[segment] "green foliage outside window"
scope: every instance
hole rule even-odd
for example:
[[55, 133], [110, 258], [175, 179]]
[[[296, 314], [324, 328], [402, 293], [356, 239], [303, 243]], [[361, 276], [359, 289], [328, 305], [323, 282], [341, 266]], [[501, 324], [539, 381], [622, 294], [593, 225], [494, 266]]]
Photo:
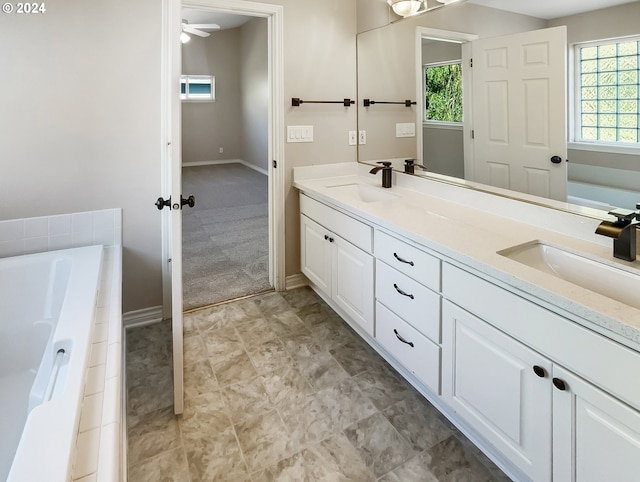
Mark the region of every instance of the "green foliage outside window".
[[463, 118], [462, 105], [462, 80], [461, 63], [447, 65], [427, 66], [424, 68], [425, 78], [425, 93], [426, 105], [425, 120], [453, 122], [462, 122]]

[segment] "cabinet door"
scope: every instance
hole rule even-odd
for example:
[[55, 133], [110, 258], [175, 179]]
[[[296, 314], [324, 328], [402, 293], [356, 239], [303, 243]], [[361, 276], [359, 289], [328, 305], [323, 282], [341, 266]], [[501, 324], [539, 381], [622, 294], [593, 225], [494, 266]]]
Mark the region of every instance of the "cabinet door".
[[[443, 304], [443, 334], [442, 351], [443, 355], [442, 384], [443, 396], [449, 405], [471, 426], [502, 453], [526, 476], [537, 481], [551, 480], [552, 393], [550, 379], [552, 364], [535, 352], [446, 300]], [[534, 365], [538, 371], [539, 375], [534, 372]]]
[[303, 215], [301, 215], [301, 270], [311, 282], [324, 292], [331, 296], [331, 258], [332, 248], [329, 242], [330, 234], [325, 228]]
[[[564, 390], [553, 388], [553, 432], [554, 480], [588, 482], [613, 481], [620, 482], [640, 480], [640, 413], [564, 369], [556, 366], [553, 371], [554, 377], [560, 380], [564, 385], [560, 385]], [[638, 380], [630, 380], [631, 384]]]
[[332, 297], [337, 304], [372, 337], [374, 325], [373, 319], [374, 307], [374, 293], [373, 284], [374, 270], [373, 257], [338, 236], [333, 236], [333, 256]]

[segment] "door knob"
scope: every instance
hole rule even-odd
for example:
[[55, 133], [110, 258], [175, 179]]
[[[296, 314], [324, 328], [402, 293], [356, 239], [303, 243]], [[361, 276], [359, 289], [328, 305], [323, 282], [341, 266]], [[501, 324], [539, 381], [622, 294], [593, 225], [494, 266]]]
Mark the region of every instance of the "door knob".
[[165, 206], [169, 207], [171, 204], [171, 198], [166, 199], [166, 200], [161, 197], [160, 196], [154, 204], [159, 209], [157, 210], [162, 210]]
[[558, 164], [562, 162], [562, 158], [559, 156], [555, 155], [550, 158], [551, 163]]
[[195, 199], [194, 195], [190, 195], [189, 197], [185, 199], [185, 198], [181, 196], [181, 206], [187, 205], [192, 208], [195, 206]]

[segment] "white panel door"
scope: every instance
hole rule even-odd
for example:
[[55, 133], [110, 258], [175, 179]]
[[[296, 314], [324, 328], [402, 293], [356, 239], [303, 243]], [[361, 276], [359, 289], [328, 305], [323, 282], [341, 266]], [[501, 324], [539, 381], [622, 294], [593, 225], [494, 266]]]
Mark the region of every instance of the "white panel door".
[[554, 480], [588, 482], [612, 481], [621, 482], [639, 481], [640, 467], [640, 413], [598, 389], [561, 367], [554, 367], [553, 376], [561, 381], [563, 390], [557, 388], [553, 389], [554, 447]]
[[374, 264], [373, 257], [338, 236], [333, 236], [331, 242], [333, 247], [332, 284], [332, 296], [335, 302], [372, 337], [374, 334], [374, 323], [373, 319], [374, 307]]
[[552, 397], [549, 376], [552, 366], [550, 361], [448, 301], [443, 303], [442, 382], [442, 395], [446, 402], [467, 422], [476, 429], [528, 477], [536, 481], [551, 480]]
[[566, 77], [566, 27], [562, 26], [500, 37], [472, 41], [473, 75], [473, 166], [469, 178], [478, 182], [516, 191], [565, 201], [567, 176]]

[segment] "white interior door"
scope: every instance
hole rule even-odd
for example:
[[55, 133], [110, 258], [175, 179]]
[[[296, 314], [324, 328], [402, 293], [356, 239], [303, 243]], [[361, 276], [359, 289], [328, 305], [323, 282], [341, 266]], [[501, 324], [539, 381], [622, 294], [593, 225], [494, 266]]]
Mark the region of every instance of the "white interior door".
[[169, 201], [163, 212], [163, 319], [171, 318], [172, 328], [172, 341], [174, 396], [174, 412], [180, 415], [183, 411], [183, 357], [182, 246], [181, 165], [181, 102], [180, 98], [181, 46], [179, 39], [181, 30], [181, 5], [179, 0], [167, 0], [164, 4], [163, 26], [162, 87], [161, 115], [162, 119], [162, 197]]
[[562, 201], [566, 201], [567, 164], [566, 107], [566, 27], [562, 26], [499, 37], [472, 41], [473, 77], [473, 165], [469, 178], [481, 183]]

